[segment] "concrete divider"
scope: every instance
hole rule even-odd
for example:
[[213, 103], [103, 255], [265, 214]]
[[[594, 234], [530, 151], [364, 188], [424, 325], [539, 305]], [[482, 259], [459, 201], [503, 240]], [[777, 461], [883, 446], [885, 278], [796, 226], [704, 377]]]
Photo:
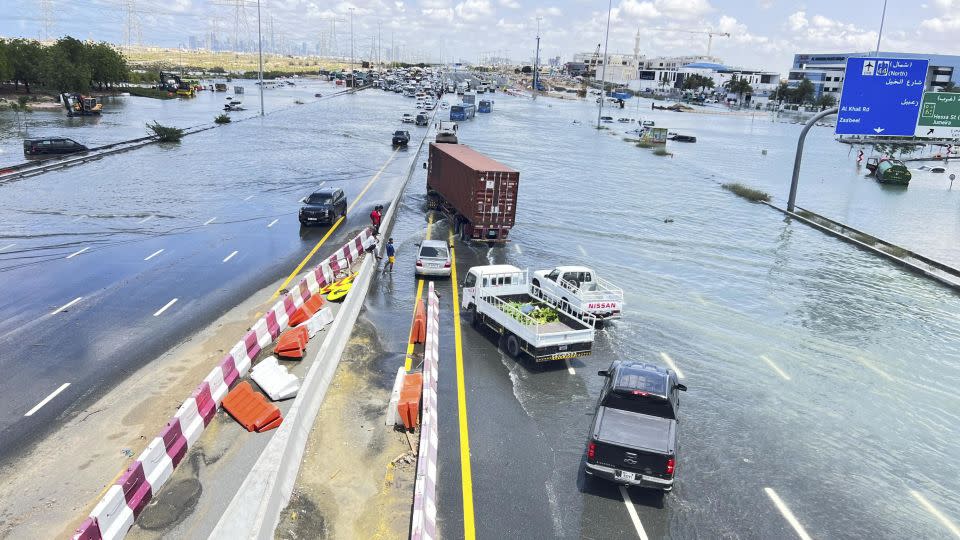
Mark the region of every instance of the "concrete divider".
[[433, 282], [430, 282], [428, 292], [428, 307], [426, 340], [424, 353], [422, 403], [422, 417], [414, 496], [414, 503], [411, 519], [410, 536], [411, 540], [434, 539], [438, 537], [436, 524], [437, 510], [436, 490], [437, 478], [438, 430], [438, 401], [437, 388], [439, 369], [439, 299], [435, 292]]

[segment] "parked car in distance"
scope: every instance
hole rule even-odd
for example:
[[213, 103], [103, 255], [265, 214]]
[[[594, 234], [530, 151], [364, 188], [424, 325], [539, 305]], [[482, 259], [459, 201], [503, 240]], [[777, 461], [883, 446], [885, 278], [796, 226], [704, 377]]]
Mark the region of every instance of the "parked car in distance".
[[47, 138], [25, 139], [23, 142], [23, 151], [25, 156], [50, 155], [75, 153], [88, 151], [88, 147], [68, 138], [56, 137], [45, 137]]
[[452, 262], [450, 251], [447, 242], [440, 240], [424, 240], [421, 244], [417, 244], [419, 248], [416, 260], [415, 269], [415, 274], [419, 276], [433, 276], [450, 277]]
[[393, 134], [392, 143], [395, 146], [405, 146], [409, 143], [410, 137], [410, 132], [403, 130], [398, 130]]
[[598, 372], [605, 380], [598, 402], [586, 450], [585, 474], [619, 484], [669, 491], [673, 489], [679, 446], [677, 440], [679, 393], [688, 389], [679, 382], [675, 372], [652, 364], [617, 360], [609, 368]]
[[299, 211], [299, 220], [301, 224], [307, 226], [317, 224], [333, 224], [340, 216], [346, 216], [347, 210], [347, 200], [342, 188], [326, 187], [319, 190], [302, 200], [303, 204]]

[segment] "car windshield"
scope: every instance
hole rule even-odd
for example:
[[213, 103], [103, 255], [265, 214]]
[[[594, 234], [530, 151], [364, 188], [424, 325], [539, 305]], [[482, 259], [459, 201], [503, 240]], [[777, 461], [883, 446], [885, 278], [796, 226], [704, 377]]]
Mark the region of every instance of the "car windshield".
[[439, 258], [446, 259], [448, 256], [448, 252], [446, 248], [440, 248], [429, 246], [422, 246], [420, 252], [420, 256], [424, 258]]
[[320, 205], [333, 203], [332, 202], [333, 199], [331, 195], [327, 194], [312, 194], [307, 200], [307, 204], [316, 204]]
[[397, 136], [404, 136], [407, 134], [403, 131], [396, 131], [394, 135]]

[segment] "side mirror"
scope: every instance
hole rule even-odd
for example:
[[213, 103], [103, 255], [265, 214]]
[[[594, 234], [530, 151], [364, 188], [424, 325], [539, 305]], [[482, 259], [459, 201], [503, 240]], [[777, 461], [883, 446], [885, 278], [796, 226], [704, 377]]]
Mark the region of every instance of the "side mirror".
[[605, 370], [600, 370], [597, 372], [598, 376], [607, 377], [611, 376], [610, 375], [609, 371]]
[[416, 248], [417, 247], [419, 247], [422, 245], [419, 243], [415, 243]]
[[304, 197], [299, 200], [300, 203], [304, 203], [306, 201], [306, 197]]
[[677, 383], [675, 386], [676, 389], [680, 391], [687, 391], [687, 387], [683, 384]]

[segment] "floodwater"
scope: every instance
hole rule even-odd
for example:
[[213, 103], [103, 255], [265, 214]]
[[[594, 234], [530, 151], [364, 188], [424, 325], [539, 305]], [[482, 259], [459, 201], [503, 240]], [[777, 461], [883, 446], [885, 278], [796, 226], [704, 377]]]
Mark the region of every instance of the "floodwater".
[[[946, 538], [950, 531], [919, 500], [927, 501], [955, 523], [960, 517], [960, 415], [959, 300], [955, 292], [721, 189], [720, 183], [738, 181], [770, 192], [784, 203], [799, 125], [747, 117], [649, 111], [649, 101], [608, 114], [655, 120], [658, 126], [699, 137], [696, 144], [669, 143], [673, 157], [661, 157], [622, 140], [624, 125], [595, 130], [596, 107], [584, 102], [516, 98], [497, 93], [493, 113], [460, 124], [459, 140], [521, 171], [517, 224], [507, 247], [458, 246], [458, 271], [493, 262], [538, 269], [560, 264], [587, 264], [626, 291], [625, 318], [599, 332], [594, 354], [559, 369], [534, 370], [503, 356], [490, 339], [462, 326], [478, 537], [619, 538], [637, 534], [617, 489], [584, 484], [577, 471], [601, 380], [594, 373], [616, 359], [676, 363], [690, 389], [683, 398], [679, 484], [660, 509], [641, 491], [631, 490], [641, 522], [651, 538], [789, 538], [793, 532], [763, 489], [773, 488], [814, 538]], [[244, 194], [268, 195], [256, 219], [283, 215], [318, 178], [314, 170], [333, 160], [327, 178], [352, 181], [352, 197], [388, 153], [386, 140], [400, 114], [412, 110], [411, 100], [371, 89], [347, 106], [311, 106], [185, 140], [181, 148], [150, 147], [64, 173], [35, 177], [0, 187], [1, 238], [67, 254], [74, 228], [113, 245], [142, 238], [140, 231], [195, 227], [210, 215], [245, 219]], [[814, 128], [808, 139], [799, 199], [800, 205], [945, 262], [960, 264], [959, 196], [944, 175], [917, 173], [908, 189], [888, 189], [862, 177], [854, 166], [855, 152], [835, 142], [829, 128]], [[447, 537], [460, 537], [456, 401], [449, 331], [444, 330], [441, 394], [441, 441], [450, 449], [441, 455], [441, 520]], [[375, 290], [388, 297], [381, 305], [408, 305], [415, 289], [410, 254], [425, 229], [423, 171], [419, 169], [405, 197], [397, 229], [399, 271]], [[219, 111], [210, 95], [190, 102], [155, 102], [158, 119], [184, 126], [209, 121]], [[111, 142], [140, 135], [148, 115], [138, 99], [127, 98], [121, 132], [84, 126], [85, 141]], [[381, 317], [384, 333], [404, 333], [409, 317]], [[296, 240], [270, 256], [286, 256], [313, 243]], [[17, 289], [32, 291], [31, 275], [17, 271]], [[250, 256], [243, 264], [276, 270], [270, 263]], [[450, 285], [440, 282], [441, 296], [449, 311]], [[434, 234], [447, 232], [441, 220]]]

